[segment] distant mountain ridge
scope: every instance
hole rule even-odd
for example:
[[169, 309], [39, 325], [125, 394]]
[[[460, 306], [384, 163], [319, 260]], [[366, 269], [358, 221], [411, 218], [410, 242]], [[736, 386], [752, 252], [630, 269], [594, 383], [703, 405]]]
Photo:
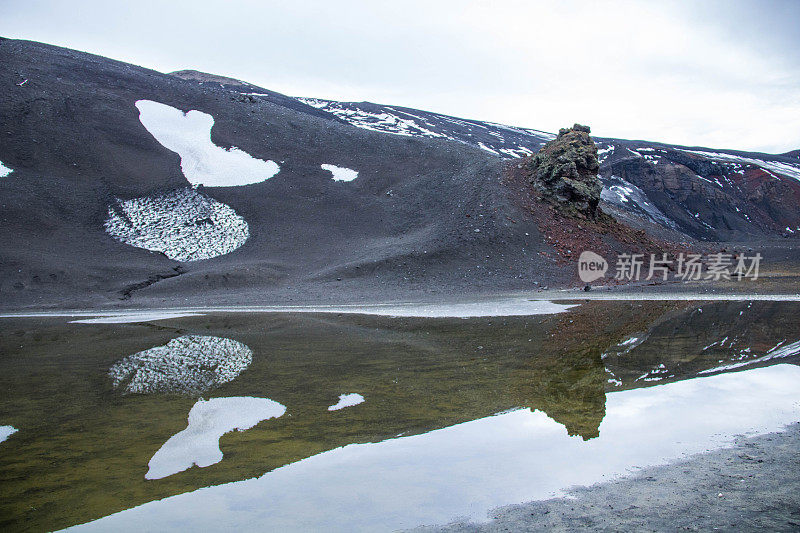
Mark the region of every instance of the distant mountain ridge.
[[[636, 225], [638, 219], [684, 233], [691, 238], [716, 241], [746, 240], [768, 236], [800, 237], [800, 166], [800, 150], [777, 154], [673, 145], [657, 142], [594, 137], [602, 155], [599, 174], [604, 185], [603, 198], [607, 210]], [[543, 131], [457, 117], [404, 107], [363, 102], [344, 102], [299, 96], [298, 101], [359, 128], [401, 136], [447, 139], [476, 147], [500, 158], [513, 159], [532, 155], [556, 135]], [[185, 79], [216, 83], [233, 90], [243, 86], [247, 97], [275, 99], [278, 94], [242, 81], [194, 71], [179, 71], [172, 74]]]
[[[707, 240], [745, 240], [755, 235], [780, 235], [793, 236], [800, 233], [800, 150], [782, 154], [773, 154], [676, 146], [657, 142], [639, 141], [594, 137], [601, 154], [599, 174], [604, 184], [603, 198], [614, 212], [636, 215], [663, 226], [681, 231], [692, 237]], [[298, 98], [304, 103], [327, 112], [357, 127], [398, 135], [443, 138], [475, 146], [504, 159], [526, 157], [534, 153], [555, 135], [542, 131], [458, 118], [420, 110], [362, 102], [339, 102], [314, 98]]]

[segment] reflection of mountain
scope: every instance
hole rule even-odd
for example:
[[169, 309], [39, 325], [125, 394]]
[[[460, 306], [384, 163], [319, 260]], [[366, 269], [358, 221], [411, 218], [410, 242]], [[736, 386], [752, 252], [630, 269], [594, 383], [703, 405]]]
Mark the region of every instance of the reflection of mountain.
[[[796, 385], [800, 369], [789, 364], [738, 373], [691, 379], [662, 386], [614, 392], [608, 395], [608, 413], [602, 424], [600, 437], [589, 445], [564, 433], [563, 428], [541, 413], [518, 410], [418, 435], [334, 449], [276, 470], [257, 478], [212, 487], [138, 507], [77, 528], [79, 532], [160, 529], [173, 522], [188, 530], [204, 530], [207, 523], [232, 531], [292, 531], [361, 532], [405, 530], [423, 524], [447, 524], [458, 518], [457, 531], [476, 531], [460, 520], [484, 521], [488, 510], [514, 502], [545, 500], [571, 487], [602, 482], [647, 466], [664, 464], [697, 453], [728, 447], [742, 432], [752, 435], [777, 431], [800, 416], [800, 390]], [[592, 516], [593, 521], [561, 521], [556, 524], [582, 530], [601, 521]], [[541, 530], [516, 524], [510, 528], [489, 526], [488, 530]], [[665, 501], [659, 492], [650, 491], [646, 499]], [[611, 514], [619, 499], [606, 502]], [[518, 514], [541, 513], [541, 509], [526, 509]], [[771, 523], [786, 523], [779, 518]]]
[[666, 315], [641, 332], [632, 335], [606, 351], [602, 357], [609, 374], [610, 390], [634, 388], [730, 370], [737, 370], [784, 362], [797, 362], [800, 358], [800, 304], [793, 302], [697, 302], [681, 312]]
[[[539, 410], [584, 439], [596, 437], [605, 413], [605, 363], [600, 355], [637, 332], [650, 331], [648, 341], [628, 353], [622, 378], [628, 388], [627, 373], [639, 375], [651, 367], [656, 352], [636, 352], [648, 345], [661, 347], [660, 360], [669, 366], [684, 357], [686, 345], [671, 342], [674, 330], [685, 320], [686, 337], [690, 328], [711, 328], [696, 321], [696, 304], [660, 302], [588, 302], [561, 315], [480, 319], [398, 319], [368, 316], [230, 314], [181, 318], [152, 324], [65, 325], [65, 319], [9, 320], [0, 339], [0, 387], [8, 399], [0, 404], [0, 421], [19, 429], [0, 455], [0, 528], [49, 530], [94, 519], [135, 505], [202, 487], [258, 476], [276, 468], [337, 447], [423, 433], [520, 407]], [[187, 335], [232, 339], [252, 349], [252, 363], [233, 380], [214, 389], [212, 397], [240, 396], [267, 397], [287, 406], [287, 415], [220, 438], [224, 460], [206, 468], [193, 468], [160, 480], [145, 481], [148, 460], [168, 438], [186, 428], [186, 415], [196, 400], [194, 395], [123, 394], [113, 389], [107, 369], [126, 355], [141, 352]], [[797, 304], [753, 304], [739, 328], [742, 333], [774, 343], [798, 328]], [[361, 393], [367, 401], [339, 411], [328, 411], [342, 393]], [[703, 305], [703, 315], [711, 318], [713, 305]], [[718, 316], [719, 321], [729, 320], [736, 310]], [[641, 381], [629, 383], [632, 388], [647, 384]]]

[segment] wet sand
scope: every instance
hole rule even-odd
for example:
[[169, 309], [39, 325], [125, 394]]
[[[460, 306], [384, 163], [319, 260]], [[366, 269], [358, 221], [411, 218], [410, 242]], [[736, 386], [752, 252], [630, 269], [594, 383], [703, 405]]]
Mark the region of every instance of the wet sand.
[[753, 530], [800, 531], [800, 424], [793, 424], [784, 431], [751, 438], [740, 438], [733, 448], [697, 455], [673, 464], [644, 469], [629, 477], [615, 481], [571, 490], [567, 497], [504, 507], [490, 512], [490, 521], [486, 523], [457, 522], [441, 527], [421, 528], [416, 531], [478, 532], [555, 530], [561, 531], [590, 529], [594, 531], [749, 531]]

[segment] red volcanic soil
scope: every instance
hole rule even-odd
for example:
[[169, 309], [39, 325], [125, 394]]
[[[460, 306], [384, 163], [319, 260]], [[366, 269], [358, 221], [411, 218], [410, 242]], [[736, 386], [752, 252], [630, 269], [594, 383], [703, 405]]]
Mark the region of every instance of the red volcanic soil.
[[[508, 188], [512, 200], [516, 203], [535, 220], [546, 244], [555, 249], [557, 255], [553, 258], [561, 265], [576, 264], [581, 253], [588, 249], [603, 256], [613, 265], [617, 254], [644, 254], [643, 273], [649, 266], [650, 254], [655, 254], [658, 259], [664, 254], [674, 258], [679, 253], [699, 253], [699, 250], [691, 249], [689, 242], [670, 242], [654, 238], [643, 231], [619, 222], [611, 216], [598, 210], [598, 216], [592, 219], [561, 214], [555, 206], [537, 197], [536, 192], [530, 185], [527, 178], [524, 163], [515, 160], [504, 168], [502, 183]], [[619, 283], [611, 277], [594, 282], [600, 284]], [[548, 251], [540, 251], [541, 255], [548, 256]]]

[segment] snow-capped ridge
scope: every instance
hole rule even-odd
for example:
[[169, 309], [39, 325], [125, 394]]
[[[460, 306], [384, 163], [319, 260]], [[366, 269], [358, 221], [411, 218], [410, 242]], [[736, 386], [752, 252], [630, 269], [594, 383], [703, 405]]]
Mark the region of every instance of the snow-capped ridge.
[[505, 159], [525, 157], [534, 153], [544, 143], [555, 138], [555, 135], [537, 130], [453, 117], [432, 112], [361, 102], [339, 102], [316, 98], [297, 97], [297, 100], [317, 109], [323, 110], [352, 125], [363, 129], [396, 135], [431, 138], [441, 138], [474, 146]]

